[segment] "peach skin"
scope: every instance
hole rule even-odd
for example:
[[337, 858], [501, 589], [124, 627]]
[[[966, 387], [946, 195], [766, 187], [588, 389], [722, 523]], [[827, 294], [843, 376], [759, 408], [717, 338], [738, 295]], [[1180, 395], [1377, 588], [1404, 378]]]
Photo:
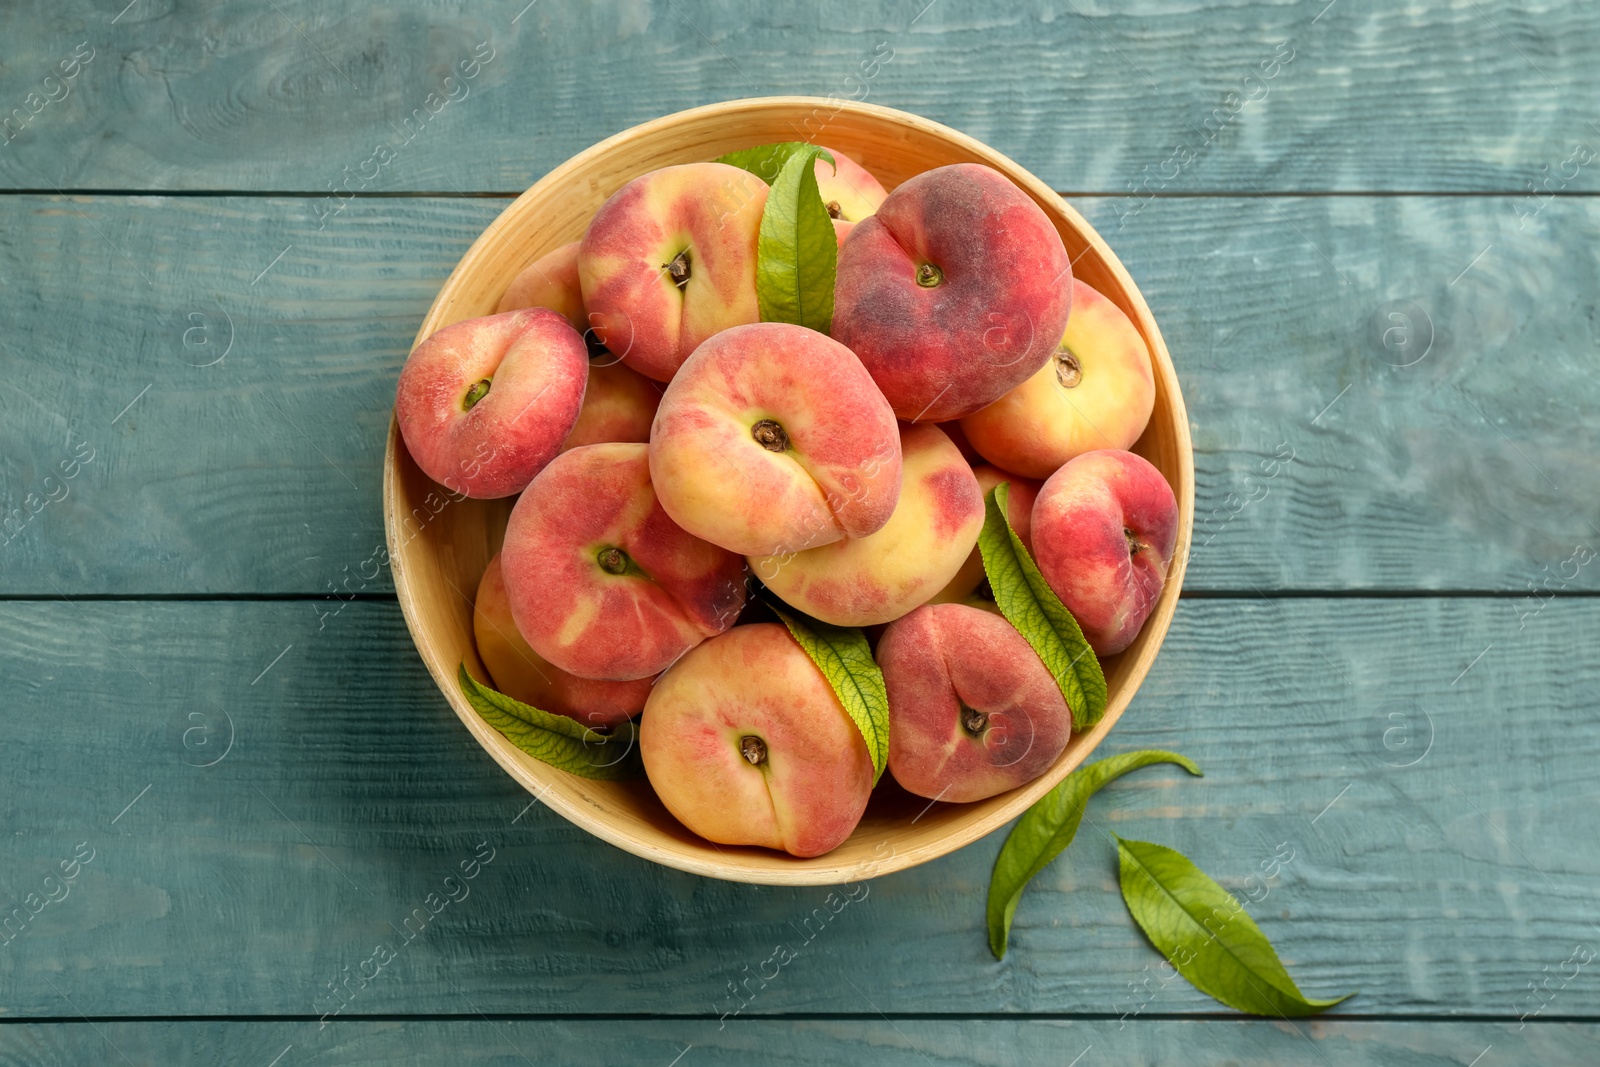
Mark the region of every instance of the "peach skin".
[[902, 420], [939, 422], [964, 416], [996, 400], [1034, 374], [1049, 358], [1069, 321], [1071, 268], [1062, 240], [1039, 205], [1000, 173], [981, 164], [958, 164], [925, 171], [896, 188], [873, 215], [855, 224], [839, 255], [833, 336], [856, 352]]
[[971, 468], [947, 436], [934, 425], [901, 427], [902, 481], [899, 501], [889, 521], [879, 531], [860, 538], [847, 538], [804, 551], [749, 558], [754, 573], [779, 598], [816, 618], [840, 626], [869, 626], [894, 620], [930, 599], [953, 580], [974, 547], [984, 519], [984, 501]]
[[922, 606], [889, 626], [876, 649], [889, 697], [889, 769], [899, 784], [918, 796], [958, 803], [981, 800], [1032, 781], [1048, 769], [1068, 743], [1073, 717], [1054, 679], [1027, 641], [1003, 616], [976, 607], [951, 603]]
[[583, 306], [577, 268], [579, 242], [573, 242], [557, 248], [536, 260], [515, 277], [502, 296], [496, 313], [532, 307], [544, 307], [560, 312], [581, 334], [590, 326]]
[[828, 148], [835, 162], [831, 165], [821, 158], [816, 160], [815, 171], [819, 191], [832, 220], [854, 224], [875, 213], [888, 194], [879, 181], [851, 158], [836, 150]]
[[740, 626], [698, 645], [660, 679], [649, 698], [641, 724], [640, 751], [651, 784], [667, 809], [690, 830], [718, 844], [764, 846], [804, 857], [826, 854], [849, 836], [865, 811], [875, 773], [866, 743], [819, 670], [781, 624], [761, 623]]
[[1134, 453], [1117, 450], [1088, 452], [1066, 463], [1044, 483], [1034, 504], [1031, 535], [1036, 562], [1043, 578], [1077, 620], [1089, 644], [1100, 657], [1124, 650], [1136, 637], [1159, 597], [1176, 546], [1178, 511], [1174, 493], [1157, 468]]
[[632, 180], [600, 207], [583, 236], [577, 262], [584, 305], [597, 338], [639, 373], [666, 382], [702, 340], [731, 327], [760, 320], [755, 283], [758, 231], [769, 188], [759, 178], [735, 167], [715, 162], [665, 167]]
[[973, 447], [992, 463], [1030, 477], [1046, 479], [1063, 463], [1090, 450], [1130, 448], [1143, 433], [1154, 407], [1155, 386], [1148, 348], [1134, 324], [1113, 302], [1078, 279], [1072, 279], [1072, 312], [1063, 336], [1052, 358], [1033, 376], [991, 404], [961, 419], [961, 425]]
[[577, 273], [578, 241], [552, 251], [523, 270], [507, 289], [500, 302], [500, 312], [525, 307], [546, 307], [559, 312], [581, 332], [589, 346], [589, 371], [587, 388], [577, 421], [562, 445], [562, 450], [596, 443], [648, 441], [650, 428], [661, 393], [660, 386], [624, 365], [618, 356], [600, 344], [595, 334], [589, 330]]
[[760, 323], [732, 328], [707, 340], [689, 358], [667, 388], [656, 415], [649, 448], [651, 478], [664, 509], [684, 530], [744, 556], [799, 551], [847, 537], [865, 537], [887, 524], [900, 494], [901, 464], [899, 435], [892, 411], [853, 352], [822, 334], [791, 323]]
[[538, 655], [564, 670], [584, 678], [624, 680], [654, 676], [700, 641], [731, 626], [746, 597], [742, 558], [688, 534], [663, 512], [650, 483], [646, 445], [635, 443], [585, 445], [561, 454], [528, 486], [511, 512], [502, 552], [504, 579], [518, 629]]
[[395, 415], [408, 450], [424, 473], [453, 491], [477, 498], [504, 497], [521, 491], [557, 452], [576, 422], [585, 397], [588, 354], [581, 335], [558, 313], [548, 309], [526, 309], [458, 322], [429, 336], [409, 355], [397, 385]]
[[[1001, 482], [1009, 483], [1007, 517], [1013, 529], [1031, 553], [1030, 533], [1032, 508], [1041, 483], [1015, 476], [989, 465], [978, 465], [972, 468], [983, 496]], [[980, 549], [975, 544], [971, 553], [955, 577], [929, 603], [961, 602], [969, 598], [986, 579]]]
[[498, 555], [491, 559], [480, 582], [474, 604], [473, 628], [478, 652], [488, 670], [494, 687], [508, 696], [548, 712], [563, 715], [596, 729], [613, 726], [638, 715], [650, 693], [653, 679], [647, 678], [629, 681], [606, 681], [581, 678], [555, 667], [532, 650], [515, 625]]
[[651, 428], [662, 393], [660, 384], [646, 378], [603, 351], [590, 357], [588, 387], [578, 419], [562, 446], [562, 451], [591, 444], [623, 442], [640, 443], [648, 442]]

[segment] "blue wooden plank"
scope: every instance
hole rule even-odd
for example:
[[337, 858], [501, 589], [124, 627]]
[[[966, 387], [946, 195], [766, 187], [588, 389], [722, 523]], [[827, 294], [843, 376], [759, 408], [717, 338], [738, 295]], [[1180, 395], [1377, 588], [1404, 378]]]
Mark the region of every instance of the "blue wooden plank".
[[715, 1020], [522, 1021], [471, 1017], [448, 1021], [401, 1020], [342, 1023], [320, 1031], [314, 1022], [130, 1022], [11, 1024], [0, 1027], [0, 1062], [42, 1067], [72, 1067], [89, 1062], [256, 1064], [289, 1067], [360, 1063], [392, 1066], [560, 1064], [575, 1065], [655, 1064], [664, 1067], [771, 1064], [785, 1067], [855, 1065], [1034, 1067], [1039, 1064], [1170, 1067], [1174, 1063], [1225, 1063], [1239, 1067], [1332, 1063], [1347, 1067], [1489, 1067], [1514, 1063], [1566, 1067], [1592, 1064], [1600, 1026], [1569, 1022], [1526, 1026], [1478, 1022], [1393, 1022], [1169, 1020], [954, 1020], [875, 1017], [846, 1019], [742, 1020], [720, 1029]]
[[[1159, 958], [1131, 923], [1118, 896], [1109, 832], [1177, 847], [1244, 899], [1309, 995], [1362, 991], [1341, 1012], [1517, 1018], [1579, 944], [1596, 945], [1592, 889], [1600, 864], [1593, 828], [1599, 663], [1600, 601], [1558, 600], [1522, 631], [1503, 600], [1188, 600], [1184, 601], [1160, 659], [1107, 749], [1177, 748], [1205, 768], [1204, 780], [1156, 767], [1114, 784], [1096, 801], [1075, 845], [1023, 897], [1005, 962], [990, 958], [982, 928], [983, 895], [999, 835], [926, 866], [872, 882], [835, 909], [824, 889], [779, 889], [714, 882], [651, 865], [592, 838], [532, 801], [471, 741], [422, 670], [393, 604], [352, 603], [322, 628], [305, 602], [48, 602], [0, 604], [0, 684], [10, 696], [0, 733], [0, 914], [39, 909], [0, 944], [0, 1004], [10, 1016], [411, 1014], [482, 1012], [689, 1014], [1067, 1012], [1169, 1014], [1219, 1010], [1179, 980], [1160, 981]], [[1545, 1015], [1600, 1018], [1592, 964], [1544, 1006]], [[778, 979], [754, 979], [780, 942], [799, 951]], [[1248, 881], [1285, 844], [1295, 853], [1274, 881]], [[57, 872], [87, 848], [64, 895]], [[416, 908], [456, 895], [419, 921]], [[398, 958], [373, 961], [380, 942]]]
[[[1529, 182], [1594, 191], [1594, 166], [1571, 162], [1574, 143], [1599, 144], [1590, 105], [1599, 86], [1600, 16], [1590, 5], [1492, 0], [1412, 6], [1260, 0], [1230, 5], [1035, 3], [1015, 8], [964, 0], [933, 4], [831, 0], [797, 9], [712, 0], [570, 4], [516, 0], [385, 3], [229, 0], [113, 5], [74, 1], [7, 5], [0, 18], [8, 49], [0, 93], [15, 138], [0, 154], [0, 182], [11, 188], [327, 190], [342, 184], [372, 192], [520, 189], [568, 156], [615, 132], [671, 111], [735, 97], [794, 94], [864, 99], [924, 114], [990, 142], [1062, 189], [1120, 194], [1398, 189], [1523, 191]], [[61, 65], [80, 51], [92, 57], [63, 82]]]
[[[1238, 198], [1152, 201], [1119, 231], [1128, 200], [1078, 200], [1129, 265], [1161, 322], [1184, 385], [1196, 446], [1197, 511], [1189, 590], [1490, 589], [1528, 596], [1517, 604], [1531, 612], [1551, 593], [1600, 589], [1593, 502], [1600, 494], [1599, 382], [1592, 371], [1600, 280], [1600, 209], [1593, 200], [1558, 199], [1525, 223], [1507, 198]], [[0, 594], [388, 592], [388, 576], [367, 563], [382, 543], [378, 483], [395, 379], [416, 326], [445, 275], [503, 200], [361, 199], [319, 230], [316, 202], [304, 199], [0, 197], [0, 270], [10, 302], [27, 313], [0, 348], [0, 510], [14, 516], [0, 537]]]

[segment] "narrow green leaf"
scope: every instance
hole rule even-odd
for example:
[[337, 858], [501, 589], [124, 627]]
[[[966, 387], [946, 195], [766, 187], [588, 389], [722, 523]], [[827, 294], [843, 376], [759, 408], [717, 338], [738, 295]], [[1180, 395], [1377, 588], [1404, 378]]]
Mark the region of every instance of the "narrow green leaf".
[[1236, 899], [1180, 853], [1160, 845], [1118, 838], [1121, 891], [1131, 914], [1151, 942], [1192, 985], [1225, 1005], [1250, 1014], [1273, 1017], [1300, 1017], [1319, 1013], [1355, 994], [1324, 1000], [1305, 998], [1280, 961], [1270, 942]]
[[1157, 750], [1144, 750], [1118, 754], [1078, 768], [1026, 811], [1011, 830], [994, 864], [987, 902], [987, 920], [990, 948], [997, 960], [1004, 957], [1015, 910], [1026, 885], [1072, 842], [1081, 822], [1087, 802], [1105, 784], [1133, 770], [1158, 763], [1178, 764], [1194, 776], [1204, 776], [1198, 766], [1181, 754]]
[[883, 674], [873, 658], [863, 630], [839, 627], [769, 605], [801, 647], [824, 675], [843, 706], [862, 734], [872, 759], [875, 785], [886, 768], [889, 730], [888, 701]]
[[1107, 687], [1101, 666], [1070, 612], [1046, 583], [1025, 546], [1010, 525], [1006, 512], [1008, 483], [1000, 483], [986, 497], [986, 519], [978, 540], [986, 575], [1000, 611], [1028, 641], [1056, 681], [1072, 713], [1074, 730], [1080, 732], [1099, 722], [1107, 705]]
[[794, 141], [767, 144], [729, 153], [718, 158], [716, 162], [734, 166], [752, 173], [770, 185], [774, 182], [782, 168], [792, 155], [803, 152], [810, 154], [814, 158], [821, 158], [832, 164], [836, 163], [830, 152], [805, 142]]
[[837, 262], [837, 240], [830, 216], [818, 190], [813, 160], [825, 150], [808, 145], [788, 156], [771, 184], [759, 229], [756, 285], [761, 321], [793, 323], [827, 334], [831, 330]]
[[628, 722], [603, 735], [570, 718], [549, 713], [516, 700], [479, 683], [469, 674], [463, 662], [458, 669], [458, 680], [467, 699], [480, 716], [521, 750], [550, 765], [585, 778], [601, 780], [631, 780], [645, 777], [637, 743], [637, 723]]

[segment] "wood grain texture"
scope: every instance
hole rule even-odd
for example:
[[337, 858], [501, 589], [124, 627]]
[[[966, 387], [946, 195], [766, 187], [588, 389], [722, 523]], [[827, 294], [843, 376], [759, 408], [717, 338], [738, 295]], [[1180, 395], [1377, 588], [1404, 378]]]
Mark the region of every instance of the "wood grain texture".
[[1272, 1067], [1329, 1062], [1345, 1067], [1465, 1067], [1486, 1051], [1478, 1067], [1515, 1063], [1573, 1067], [1591, 1064], [1600, 1026], [1580, 1023], [1513, 1025], [1472, 1022], [1392, 1022], [1177, 1020], [1020, 1020], [862, 1019], [740, 1020], [720, 1030], [715, 1020], [515, 1021], [475, 1018], [453, 1021], [342, 1022], [323, 1031], [306, 1022], [131, 1022], [12, 1024], [0, 1028], [0, 1064], [33, 1067], [73, 1067], [90, 1062], [179, 1063], [265, 1064], [282, 1053], [281, 1067], [368, 1064], [386, 1067], [550, 1063], [572, 1066], [634, 1064], [689, 1067], [760, 1064], [1003, 1067], [1036, 1067], [1040, 1064], [1114, 1063], [1128, 1067], [1168, 1067], [1176, 1063], [1224, 1063], [1237, 1067]]
[[[1487, 0], [1403, 7], [1341, 2], [1318, 17], [1324, 5], [1282, 0], [1216, 6], [1149, 0], [1132, 5], [1031, 3], [1003, 8], [973, 0], [944, 0], [918, 17], [922, 3], [845, 0], [769, 9], [720, 0], [616, 0], [598, 5], [508, 0], [389, 4], [178, 0], [121, 5], [35, 2], [5, 6], [0, 31], [11, 45], [0, 77], [0, 107], [22, 108], [29, 121], [0, 157], [0, 180], [11, 188], [322, 190], [366, 173], [366, 191], [519, 190], [568, 156], [617, 131], [673, 111], [735, 97], [790, 94], [851, 96], [916, 112], [964, 131], [1008, 154], [1060, 189], [1125, 193], [1135, 186], [1170, 192], [1285, 190], [1520, 190], [1568, 158], [1574, 141], [1597, 144], [1591, 103], [1600, 84], [1600, 11], [1559, 0]], [[65, 97], [30, 114], [29, 95], [81, 41], [96, 51]], [[454, 90], [442, 82], [485, 41], [495, 58]], [[380, 143], [396, 149], [394, 161], [365, 165]], [[1569, 187], [1597, 189], [1592, 166]], [[1172, 161], [1180, 144], [1198, 156], [1183, 167]]]
[[[350, 997], [346, 1015], [466, 1011], [551, 1013], [638, 1012], [714, 1016], [739, 1006], [727, 987], [761, 971], [780, 942], [799, 952], [764, 988], [752, 977], [746, 1013], [1075, 1012], [1214, 1013], [1216, 1005], [1180, 981], [1159, 982], [1159, 958], [1132, 925], [1119, 898], [1109, 833], [1176, 846], [1244, 900], [1251, 875], [1286, 842], [1296, 854], [1251, 909], [1303, 990], [1317, 997], [1361, 989], [1343, 1012], [1513, 1018], [1532, 1008], [1527, 986], [1560, 969], [1578, 943], [1600, 948], [1591, 902], [1600, 854], [1593, 832], [1598, 663], [1574, 652], [1600, 642], [1600, 602], [1560, 599], [1520, 633], [1505, 600], [1184, 600], [1155, 669], [1104, 748], [1174, 747], [1200, 763], [1205, 779], [1153, 767], [1111, 785], [1094, 803], [1077, 842], [1023, 896], [1004, 963], [987, 954], [982, 900], [999, 835], [923, 867], [863, 884], [847, 904], [823, 891], [713, 882], [653, 865], [597, 841], [531, 800], [471, 741], [421, 668], [394, 604], [350, 603], [320, 631], [310, 603], [41, 602], [0, 604], [0, 685], [16, 696], [0, 728], [1, 913], [19, 907], [81, 842], [95, 851], [64, 900], [47, 905], [0, 948], [0, 1003], [12, 1017], [76, 1018], [60, 992], [87, 1015], [316, 1015], [338, 1007], [327, 989], [391, 942], [398, 957]], [[1600, 1018], [1600, 986], [1590, 965], [1545, 1008], [1550, 1016]], [[450, 891], [460, 896], [405, 939], [407, 917]], [[482, 842], [495, 852], [469, 882], [460, 877]]]
[[[1489, 589], [1520, 593], [1600, 589], [1600, 566], [1570, 564], [1577, 545], [1597, 547], [1600, 380], [1591, 372], [1600, 344], [1600, 204], [1560, 198], [1523, 223], [1511, 198], [1238, 198], [1151, 201], [1119, 230], [1129, 200], [1085, 198], [1075, 201], [1127, 265], [1161, 324], [1186, 396], [1196, 451], [1195, 548], [1185, 590]], [[318, 203], [304, 199], [0, 197], [0, 292], [27, 315], [0, 346], [0, 511], [24, 510], [0, 552], [0, 592], [11, 594], [388, 593], [388, 572], [367, 563], [381, 547], [380, 470], [395, 381], [416, 328], [445, 277], [504, 200], [358, 199], [318, 230]], [[83, 445], [95, 454], [72, 481], [44, 482]], [[1267, 479], [1263, 464], [1289, 452], [1295, 457]]]

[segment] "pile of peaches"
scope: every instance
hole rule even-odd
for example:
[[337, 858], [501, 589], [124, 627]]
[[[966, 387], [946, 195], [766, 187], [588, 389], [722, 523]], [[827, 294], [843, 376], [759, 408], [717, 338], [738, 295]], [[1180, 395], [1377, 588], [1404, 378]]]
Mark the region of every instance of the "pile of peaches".
[[718, 161], [666, 167], [633, 179], [600, 207], [580, 240], [537, 259], [508, 286], [497, 313], [441, 328], [412, 351], [398, 382], [397, 420], [409, 452], [425, 474], [457, 493], [489, 499], [520, 494], [476, 595], [474, 635], [493, 684], [511, 698], [605, 732], [638, 717], [638, 753], [659, 800], [690, 830], [714, 842], [821, 855], [845, 840], [860, 820], [881, 770], [830, 680], [773, 610], [866, 633], [888, 697], [887, 769], [905, 790], [939, 802], [976, 802], [1043, 775], [1067, 745], [1074, 719], [1058, 680], [989, 596], [978, 541], [993, 487], [1006, 482], [1005, 517], [1098, 656], [1117, 654], [1135, 638], [1156, 603], [1175, 547], [1179, 509], [1163, 475], [1129, 449], [1146, 429], [1156, 394], [1150, 355], [1138, 330], [1112, 301], [1075, 278], [1061, 238], [1037, 203], [998, 171], [976, 163], [937, 167], [888, 191], [862, 167], [835, 150], [815, 162], [816, 183], [838, 239], [830, 333], [761, 318], [761, 227], [770, 187], [753, 173]]

